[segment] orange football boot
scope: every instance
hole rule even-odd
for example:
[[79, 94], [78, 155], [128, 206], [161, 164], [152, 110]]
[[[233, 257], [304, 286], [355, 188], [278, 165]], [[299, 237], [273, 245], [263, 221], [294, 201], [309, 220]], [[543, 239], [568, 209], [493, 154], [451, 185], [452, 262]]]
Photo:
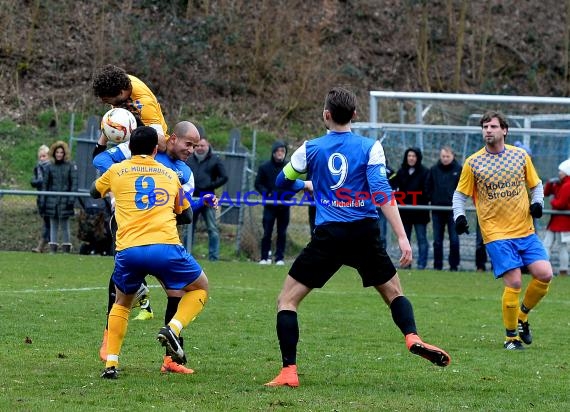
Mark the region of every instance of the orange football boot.
[[451, 363], [451, 359], [449, 355], [443, 350], [435, 346], [423, 342], [419, 336], [413, 333], [406, 335], [406, 345], [409, 351], [414, 354], [418, 355], [428, 360], [438, 366], [444, 367], [449, 365]]
[[173, 361], [171, 356], [164, 356], [163, 363], [161, 367], [161, 373], [168, 373], [168, 372], [184, 374], [190, 374], [194, 373], [194, 370], [186, 367]]
[[271, 381], [265, 384], [265, 386], [274, 387], [278, 386], [282, 386], [299, 387], [299, 381], [297, 371], [297, 365], [290, 365], [286, 367], [283, 367], [279, 374]]

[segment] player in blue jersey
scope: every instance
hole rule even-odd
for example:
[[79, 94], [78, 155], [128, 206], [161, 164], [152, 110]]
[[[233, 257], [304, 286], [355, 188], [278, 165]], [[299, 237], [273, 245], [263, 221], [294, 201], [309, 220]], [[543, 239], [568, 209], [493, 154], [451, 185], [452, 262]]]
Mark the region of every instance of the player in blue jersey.
[[[316, 207], [316, 228], [310, 241], [293, 263], [277, 301], [277, 331], [283, 366], [279, 375], [264, 385], [269, 386], [299, 386], [296, 362], [296, 353], [299, 336], [297, 309], [301, 301], [315, 288], [321, 288], [344, 264], [357, 269], [364, 287], [374, 287], [389, 307], [394, 321], [405, 337], [407, 347], [411, 353], [419, 355], [439, 366], [447, 366], [451, 361], [449, 355], [441, 349], [423, 342], [417, 334], [412, 304], [404, 295], [396, 269], [380, 242], [377, 207], [379, 206], [395, 232], [402, 253], [399, 262], [401, 266], [408, 266], [412, 260], [412, 251], [401, 221], [396, 202], [391, 199], [391, 189], [386, 178], [385, 157], [380, 142], [354, 134], [351, 130], [351, 122], [356, 114], [356, 98], [353, 93], [337, 86], [329, 91], [325, 100], [323, 118], [329, 134], [306, 142], [294, 152], [289, 163], [277, 178], [277, 185], [282, 188], [295, 191], [304, 189], [313, 191]], [[311, 176], [311, 183], [297, 178], [305, 173]]]
[[[155, 157], [156, 161], [175, 171], [183, 188], [186, 197], [189, 201], [193, 211], [198, 210], [204, 206], [217, 207], [217, 198], [211, 194], [204, 195], [197, 202], [191, 197], [194, 187], [194, 180], [192, 172], [185, 162], [192, 153], [200, 138], [198, 129], [191, 122], [183, 121], [176, 125], [173, 132], [166, 143], [166, 152], [158, 152]], [[93, 158], [93, 163], [100, 173], [104, 173], [114, 164], [130, 158], [129, 142], [125, 142], [98, 154]], [[171, 355], [167, 353], [161, 368], [161, 372], [190, 373], [192, 370], [173, 361]], [[137, 294], [140, 298], [141, 314], [134, 319], [149, 319], [145, 313], [152, 313], [147, 295], [148, 289], [143, 283]], [[166, 324], [174, 314], [181, 298], [170, 292], [165, 313]], [[109, 282], [107, 315], [115, 302], [115, 285], [111, 277]], [[106, 361], [107, 331], [106, 326], [100, 351], [100, 358]]]

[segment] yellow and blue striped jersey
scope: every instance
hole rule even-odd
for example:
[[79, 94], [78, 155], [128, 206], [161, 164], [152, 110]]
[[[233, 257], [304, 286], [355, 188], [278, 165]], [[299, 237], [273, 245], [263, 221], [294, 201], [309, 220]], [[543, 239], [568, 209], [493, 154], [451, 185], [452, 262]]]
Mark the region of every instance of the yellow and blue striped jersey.
[[[533, 222], [529, 210], [529, 196], [526, 188], [532, 188], [539, 184], [540, 180], [529, 156], [524, 150], [510, 145], [505, 145], [505, 149], [499, 153], [489, 153], [485, 147], [468, 157], [464, 164], [457, 190], [468, 196], [472, 196], [476, 205], [478, 220], [485, 244], [497, 240], [526, 237], [534, 232]], [[518, 216], [525, 216], [521, 220]]]
[[116, 245], [116, 250], [122, 250], [130, 247], [154, 244], [181, 244], [176, 225], [175, 213], [179, 214], [190, 206], [188, 199], [184, 195], [183, 190], [176, 172], [155, 161], [151, 156], [143, 156], [139, 155], [112, 165], [95, 183], [97, 191], [103, 196], [112, 190], [116, 200], [115, 213], [118, 226]]

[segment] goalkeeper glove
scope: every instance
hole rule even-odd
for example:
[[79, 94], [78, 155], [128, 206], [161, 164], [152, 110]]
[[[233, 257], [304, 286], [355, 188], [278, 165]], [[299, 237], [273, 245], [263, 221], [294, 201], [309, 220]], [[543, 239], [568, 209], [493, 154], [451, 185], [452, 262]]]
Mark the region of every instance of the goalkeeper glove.
[[458, 235], [465, 233], [465, 234], [469, 234], [469, 225], [465, 216], [463, 215], [459, 215], [455, 221], [455, 230]]
[[534, 203], [530, 205], [530, 213], [533, 218], [541, 218], [543, 214], [543, 208], [541, 204], [539, 203]]

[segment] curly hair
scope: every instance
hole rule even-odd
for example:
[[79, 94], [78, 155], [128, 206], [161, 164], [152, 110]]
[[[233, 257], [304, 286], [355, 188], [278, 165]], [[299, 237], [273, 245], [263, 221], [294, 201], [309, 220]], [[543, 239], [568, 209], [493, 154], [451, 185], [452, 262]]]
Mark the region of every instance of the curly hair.
[[64, 157], [63, 161], [65, 162], [69, 162], [70, 160], [70, 152], [68, 144], [66, 142], [59, 140], [61, 141], [57, 141], [50, 146], [49, 151], [49, 156], [51, 161], [55, 163], [55, 152], [58, 148], [62, 148], [64, 152]]
[[105, 97], [114, 97], [119, 95], [122, 90], [128, 90], [131, 86], [131, 82], [125, 70], [119, 67], [112, 65], [106, 65], [94, 76], [92, 85], [93, 91], [95, 96], [100, 98]]

